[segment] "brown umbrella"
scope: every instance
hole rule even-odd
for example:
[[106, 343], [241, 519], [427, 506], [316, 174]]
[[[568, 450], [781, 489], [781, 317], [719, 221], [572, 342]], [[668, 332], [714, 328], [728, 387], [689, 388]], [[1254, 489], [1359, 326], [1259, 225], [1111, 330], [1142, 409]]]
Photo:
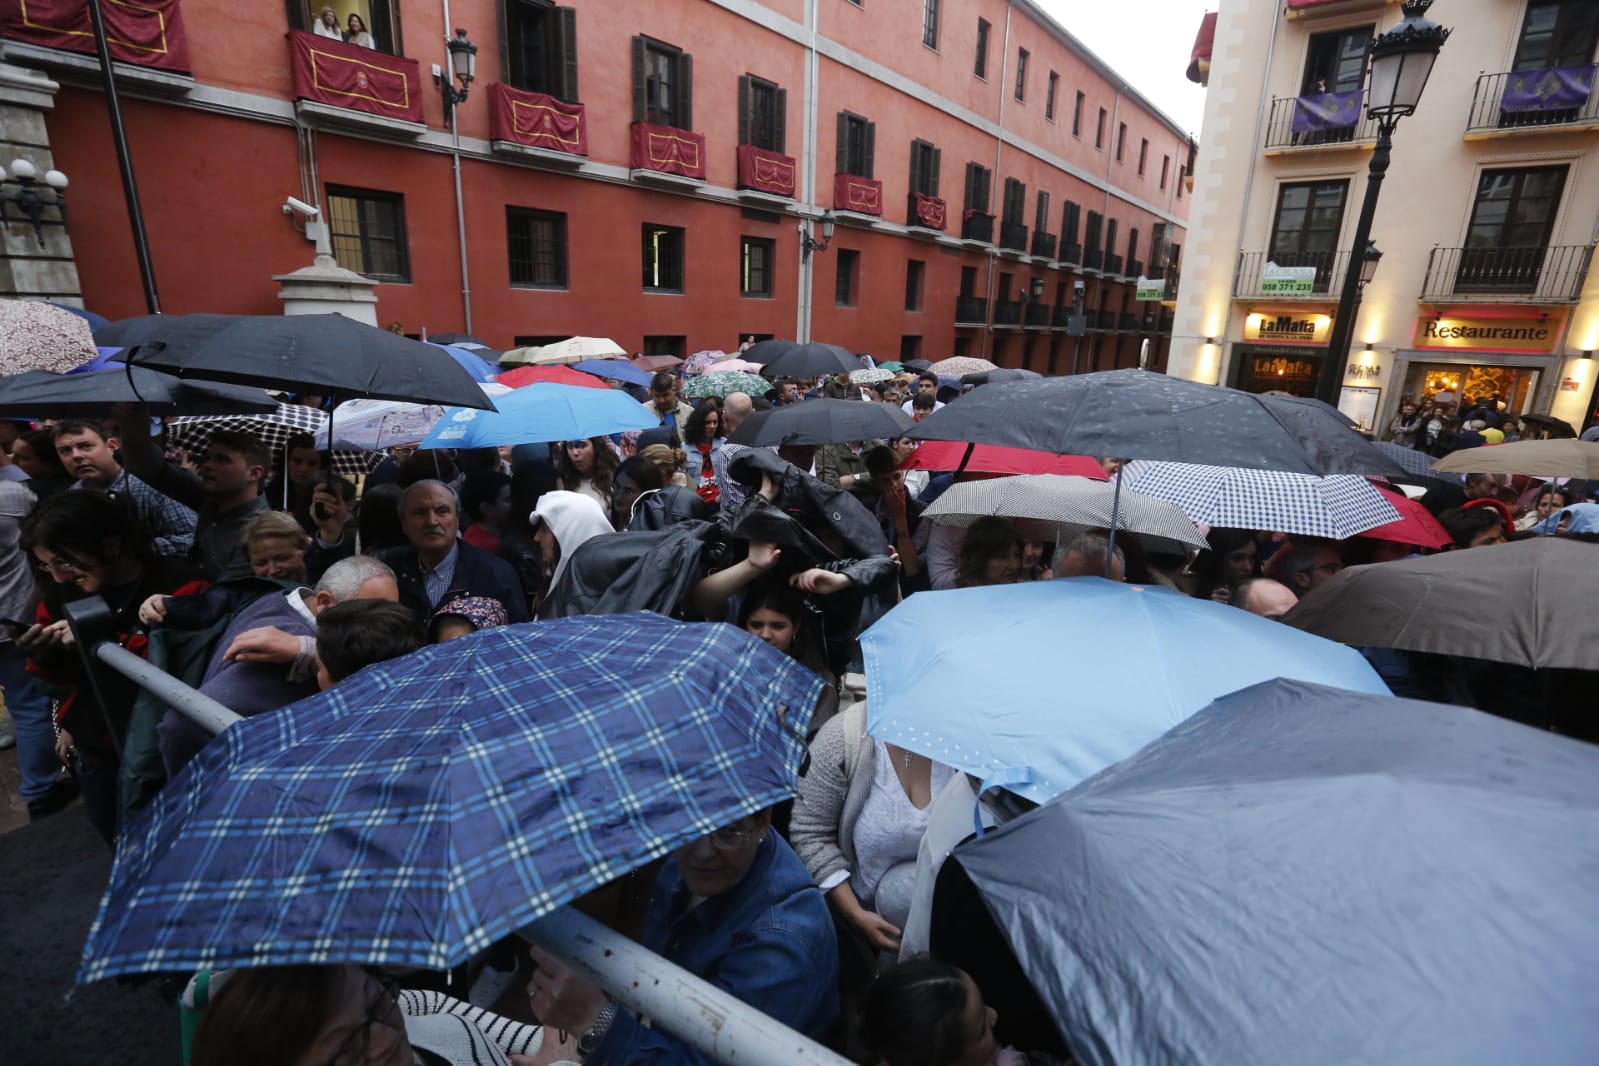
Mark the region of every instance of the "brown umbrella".
[[1432, 465], [1435, 471], [1466, 473], [1495, 473], [1518, 474], [1547, 477], [1599, 478], [1599, 443], [1570, 439], [1543, 439], [1471, 448], [1454, 452]]
[[630, 360], [631, 364], [637, 368], [653, 373], [663, 370], [669, 370], [682, 364], [684, 360], [678, 357], [670, 355], [640, 355], [634, 357]]
[[1461, 656], [1534, 668], [1599, 669], [1599, 613], [1592, 609], [1593, 583], [1587, 577], [1599, 563], [1599, 545], [1557, 537], [1539, 538], [1406, 560], [1347, 568], [1310, 594], [1283, 617], [1282, 621], [1323, 637], [1351, 645]]
[[0, 299], [0, 369], [9, 376], [34, 369], [64, 373], [96, 358], [97, 351], [88, 321], [68, 310], [38, 301]]

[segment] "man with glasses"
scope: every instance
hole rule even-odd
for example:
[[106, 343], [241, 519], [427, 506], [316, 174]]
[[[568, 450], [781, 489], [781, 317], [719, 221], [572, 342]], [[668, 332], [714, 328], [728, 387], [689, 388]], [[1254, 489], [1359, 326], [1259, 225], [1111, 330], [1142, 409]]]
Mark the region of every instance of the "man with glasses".
[[[780, 1022], [816, 1040], [825, 1040], [838, 1013], [836, 936], [826, 903], [809, 873], [785, 841], [771, 829], [771, 810], [762, 810], [677, 849], [659, 873], [641, 944]], [[580, 1034], [577, 1051], [585, 1066], [650, 1063], [709, 1064], [716, 1061], [606, 998], [604, 992], [537, 947], [531, 950], [536, 969], [529, 990], [534, 1013], [547, 1028]]]

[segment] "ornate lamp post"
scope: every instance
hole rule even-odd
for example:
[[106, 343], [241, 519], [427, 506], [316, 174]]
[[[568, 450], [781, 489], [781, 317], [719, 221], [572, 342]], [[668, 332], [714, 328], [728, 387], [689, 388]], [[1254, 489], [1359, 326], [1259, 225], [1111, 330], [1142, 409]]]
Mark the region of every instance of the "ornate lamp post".
[[819, 218], [821, 237], [819, 241], [812, 235], [812, 230], [808, 226], [802, 231], [801, 238], [802, 259], [808, 261], [813, 252], [826, 251], [834, 235], [836, 226], [836, 217], [831, 210], [825, 210]]
[[36, 166], [27, 160], [19, 158], [10, 163], [10, 177], [6, 176], [6, 169], [0, 166], [0, 221], [9, 221], [8, 205], [15, 205], [24, 219], [32, 224], [40, 249], [45, 246], [42, 223], [44, 210], [48, 207], [56, 207], [61, 223], [65, 223], [65, 191], [69, 184], [67, 175], [58, 170], [47, 170], [42, 179], [50, 194], [46, 196], [37, 186], [39, 175]]

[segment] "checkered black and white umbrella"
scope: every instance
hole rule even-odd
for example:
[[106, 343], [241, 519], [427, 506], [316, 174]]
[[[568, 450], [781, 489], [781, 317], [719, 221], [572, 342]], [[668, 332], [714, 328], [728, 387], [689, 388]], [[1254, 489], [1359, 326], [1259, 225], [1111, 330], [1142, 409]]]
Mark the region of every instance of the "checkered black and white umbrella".
[[[280, 404], [276, 411], [254, 415], [204, 416], [176, 418], [168, 424], [168, 442], [173, 447], [197, 454], [204, 450], [214, 432], [221, 430], [245, 432], [253, 435], [273, 452], [273, 469], [281, 469], [283, 453], [289, 439], [300, 434], [315, 434], [327, 427], [328, 415], [317, 409], [295, 404]], [[371, 472], [384, 458], [382, 454], [353, 450], [340, 450], [333, 453], [334, 472], [346, 477], [359, 477]]]
[[1193, 521], [1207, 525], [1300, 534], [1335, 539], [1343, 539], [1397, 520], [1401, 516], [1368, 479], [1354, 474], [1322, 477], [1266, 470], [1146, 461], [1128, 463], [1122, 476], [1139, 492], [1175, 504]]
[[[953, 484], [923, 514], [937, 524], [968, 526], [983, 517], [993, 516], [1047, 522], [1065, 534], [1093, 529], [1110, 529], [1116, 504], [1114, 484], [1082, 477], [1049, 474], [1025, 475]], [[1147, 549], [1181, 555], [1208, 546], [1204, 538], [1178, 506], [1123, 487], [1115, 520], [1117, 531], [1135, 533]]]

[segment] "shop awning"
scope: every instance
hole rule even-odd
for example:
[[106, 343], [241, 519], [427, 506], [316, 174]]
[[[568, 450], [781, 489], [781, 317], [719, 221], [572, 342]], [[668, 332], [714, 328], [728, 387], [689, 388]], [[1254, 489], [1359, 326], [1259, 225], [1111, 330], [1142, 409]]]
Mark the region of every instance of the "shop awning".
[[1204, 15], [1195, 41], [1186, 75], [1189, 80], [1202, 85], [1207, 84], [1216, 26], [1217, 12], [1211, 12]]

